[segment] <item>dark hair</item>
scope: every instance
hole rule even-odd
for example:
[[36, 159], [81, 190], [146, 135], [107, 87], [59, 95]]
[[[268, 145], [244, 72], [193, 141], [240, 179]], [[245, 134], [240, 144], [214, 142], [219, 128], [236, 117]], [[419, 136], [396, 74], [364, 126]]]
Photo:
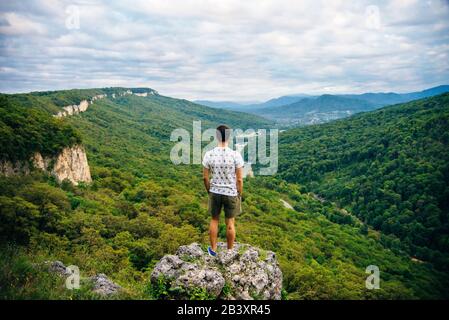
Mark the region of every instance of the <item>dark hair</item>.
[[229, 127], [225, 125], [221, 125], [217, 127], [217, 129], [216, 136], [219, 141], [224, 142], [228, 141], [230, 134], [230, 127]]

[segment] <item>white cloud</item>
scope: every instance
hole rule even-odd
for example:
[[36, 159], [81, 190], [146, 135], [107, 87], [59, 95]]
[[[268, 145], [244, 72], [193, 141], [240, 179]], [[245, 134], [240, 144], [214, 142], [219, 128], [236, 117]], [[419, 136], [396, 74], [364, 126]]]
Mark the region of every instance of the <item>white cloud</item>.
[[[170, 0], [103, 1], [97, 0], [59, 1], [30, 0], [23, 2], [0, 4], [0, 68], [1, 91], [22, 91], [76, 87], [95, 87], [116, 85], [153, 87], [163, 94], [190, 99], [259, 100], [285, 94], [298, 93], [384, 91], [403, 91], [414, 90], [449, 82], [449, 9], [446, 1], [335, 1], [315, 0], [305, 1], [245, 0]], [[80, 14], [80, 30], [70, 30], [65, 27], [67, 17], [66, 8], [70, 5], [78, 5]]]
[[14, 12], [9, 12], [2, 15], [3, 21], [4, 19], [4, 24], [0, 28], [0, 34], [5, 35], [13, 36], [22, 35], [45, 34], [46, 30], [45, 26], [25, 16], [18, 14]]

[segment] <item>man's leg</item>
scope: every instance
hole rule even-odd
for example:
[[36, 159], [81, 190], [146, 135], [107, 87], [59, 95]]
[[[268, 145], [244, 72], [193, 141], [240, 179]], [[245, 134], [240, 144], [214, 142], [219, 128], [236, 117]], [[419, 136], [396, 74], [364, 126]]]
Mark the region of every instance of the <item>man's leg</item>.
[[210, 222], [209, 234], [211, 247], [213, 251], [217, 252], [217, 246], [218, 230], [219, 220], [219, 217], [220, 216], [212, 217], [212, 218]]
[[235, 219], [234, 217], [232, 218], [227, 218], [225, 219], [226, 227], [227, 248], [230, 249], [232, 249], [234, 245], [235, 237]]

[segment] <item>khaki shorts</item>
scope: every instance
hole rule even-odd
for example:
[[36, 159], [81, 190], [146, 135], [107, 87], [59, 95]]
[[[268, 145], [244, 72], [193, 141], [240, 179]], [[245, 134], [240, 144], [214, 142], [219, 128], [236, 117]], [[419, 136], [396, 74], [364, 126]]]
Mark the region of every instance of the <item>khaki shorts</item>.
[[217, 217], [220, 215], [222, 207], [224, 208], [225, 218], [233, 218], [237, 215], [241, 213], [241, 201], [240, 196], [229, 196], [225, 195], [217, 194], [210, 192], [209, 195], [209, 201], [208, 210], [212, 217]]

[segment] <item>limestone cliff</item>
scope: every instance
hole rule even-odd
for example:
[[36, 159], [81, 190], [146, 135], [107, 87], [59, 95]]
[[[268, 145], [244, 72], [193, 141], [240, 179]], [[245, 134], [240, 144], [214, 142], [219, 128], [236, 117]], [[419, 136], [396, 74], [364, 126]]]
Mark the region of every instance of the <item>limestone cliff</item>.
[[81, 113], [86, 111], [88, 107], [94, 100], [89, 101], [85, 100], [82, 100], [79, 105], [71, 105], [63, 107], [63, 111], [57, 112], [59, 113], [55, 116], [58, 117], [62, 117], [75, 114]]
[[84, 182], [87, 183], [91, 182], [91, 176], [86, 154], [83, 147], [79, 145], [68, 148], [64, 148], [61, 153], [59, 153], [54, 162], [53, 168], [50, 168], [47, 166], [40, 169], [46, 170], [50, 170], [51, 174], [55, 176], [60, 183], [66, 179], [76, 185], [80, 182]]
[[68, 116], [80, 113], [87, 111], [88, 107], [92, 104], [97, 100], [102, 99], [107, 97], [107, 95], [105, 94], [100, 94], [95, 96], [94, 96], [89, 100], [82, 100], [79, 105], [70, 105], [63, 107], [63, 111], [58, 112], [58, 113], [54, 116], [59, 118], [62, 117]]
[[60, 182], [67, 180], [76, 185], [81, 182], [87, 183], [91, 182], [91, 176], [86, 154], [84, 148], [79, 145], [64, 148], [58, 155], [52, 157], [44, 157], [39, 153], [35, 153], [29, 161], [18, 161], [14, 163], [7, 161], [0, 161], [0, 171], [3, 175], [10, 176], [21, 174], [29, 174], [32, 169], [40, 169], [53, 175], [59, 183]]
[[186, 246], [181, 246], [175, 255], [166, 255], [157, 263], [151, 275], [151, 280], [154, 285], [160, 285], [161, 281], [167, 285], [168, 298], [183, 299], [189, 298], [193, 292], [203, 291], [213, 298], [235, 300], [233, 299], [246, 300], [258, 299], [275, 300], [281, 299], [282, 281], [282, 274], [274, 252], [257, 249], [249, 245], [236, 243], [232, 250], [227, 250], [225, 243], [218, 243], [218, 257], [211, 257], [196, 242]]
[[[54, 116], [59, 118], [68, 116], [81, 113], [86, 111], [90, 105], [91, 105], [97, 100], [103, 99], [109, 96], [106, 94], [101, 94], [94, 96], [89, 100], [82, 100], [79, 105], [73, 104], [75, 105], [69, 105], [62, 108], [63, 110], [59, 112]], [[142, 97], [146, 97], [149, 95], [158, 95], [158, 91], [151, 89], [147, 89], [143, 92], [134, 92], [128, 89], [128, 90], [110, 94], [110, 98], [114, 99], [118, 97], [130, 95], [134, 95]]]

